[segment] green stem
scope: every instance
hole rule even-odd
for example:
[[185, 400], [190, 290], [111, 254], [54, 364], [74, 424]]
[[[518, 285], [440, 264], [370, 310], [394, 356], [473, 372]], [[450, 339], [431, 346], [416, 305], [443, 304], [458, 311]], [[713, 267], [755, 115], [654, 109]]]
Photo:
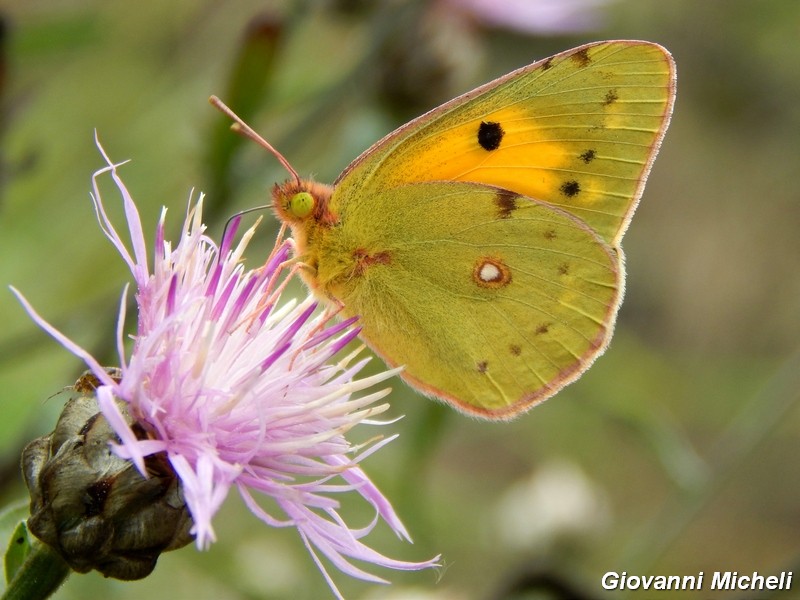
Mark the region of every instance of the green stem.
[[30, 553], [9, 584], [0, 600], [38, 600], [47, 598], [53, 594], [67, 578], [71, 570], [65, 561], [53, 549], [37, 540], [33, 543]]

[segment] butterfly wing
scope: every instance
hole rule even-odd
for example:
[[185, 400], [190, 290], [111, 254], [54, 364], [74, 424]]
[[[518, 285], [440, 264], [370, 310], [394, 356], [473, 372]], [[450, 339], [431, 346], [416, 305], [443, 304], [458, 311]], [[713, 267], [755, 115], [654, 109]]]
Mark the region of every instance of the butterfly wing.
[[640, 196], [651, 165], [668, 124], [674, 100], [675, 68], [669, 52], [652, 42], [612, 41], [586, 45], [557, 55], [518, 70], [459, 97], [408, 123], [370, 148], [339, 177], [332, 203], [333, 211], [346, 213], [351, 193], [368, 198], [381, 191], [409, 183], [431, 181], [469, 181], [493, 185], [558, 206], [576, 215], [613, 247], [617, 246]]
[[362, 337], [391, 365], [405, 365], [404, 377], [416, 387], [467, 412], [489, 418], [509, 418], [550, 395], [579, 376], [604, 347], [610, 335], [622, 288], [619, 254], [571, 213], [499, 188], [471, 183], [438, 182], [405, 185], [384, 191], [350, 207], [345, 226], [331, 230], [322, 244], [318, 275], [324, 288], [343, 303], [345, 315], [361, 315]]
[[339, 300], [346, 315], [361, 315], [362, 336], [390, 365], [406, 365], [404, 377], [413, 385], [470, 413], [489, 418], [508, 418], [546, 398], [580, 375], [608, 343], [621, 296], [624, 276], [619, 242], [634, 209], [671, 114], [674, 95], [674, 66], [670, 56], [661, 46], [644, 42], [614, 41], [586, 45], [520, 69], [443, 105], [390, 134], [367, 151], [340, 176], [320, 212], [297, 239], [299, 255], [310, 267], [305, 278], [320, 295]]

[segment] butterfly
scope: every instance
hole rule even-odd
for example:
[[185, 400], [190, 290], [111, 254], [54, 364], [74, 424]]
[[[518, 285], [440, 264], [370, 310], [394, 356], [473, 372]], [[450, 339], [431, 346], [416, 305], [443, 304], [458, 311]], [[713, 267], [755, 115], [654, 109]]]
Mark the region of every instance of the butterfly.
[[675, 95], [675, 65], [668, 51], [653, 42], [607, 41], [584, 45], [521, 68], [439, 106], [382, 138], [347, 167], [332, 186], [301, 179], [280, 154], [239, 120], [239, 129], [272, 151], [293, 176], [271, 191], [276, 215], [291, 228], [301, 276], [315, 295], [341, 309], [343, 316], [360, 316], [361, 338], [391, 366], [405, 365], [402, 376], [411, 386], [466, 413], [488, 419], [509, 419], [549, 397], [579, 377], [607, 347], [624, 290], [624, 266], [620, 241], [630, 221], [670, 119]]

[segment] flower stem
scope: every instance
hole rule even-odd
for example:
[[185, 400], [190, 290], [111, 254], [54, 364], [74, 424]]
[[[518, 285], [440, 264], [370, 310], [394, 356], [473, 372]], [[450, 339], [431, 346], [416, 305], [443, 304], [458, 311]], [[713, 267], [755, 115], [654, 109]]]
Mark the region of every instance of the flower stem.
[[0, 600], [38, 600], [47, 598], [53, 594], [66, 579], [71, 572], [70, 568], [60, 555], [47, 545], [36, 540], [33, 544], [30, 552], [26, 559], [10, 582]]

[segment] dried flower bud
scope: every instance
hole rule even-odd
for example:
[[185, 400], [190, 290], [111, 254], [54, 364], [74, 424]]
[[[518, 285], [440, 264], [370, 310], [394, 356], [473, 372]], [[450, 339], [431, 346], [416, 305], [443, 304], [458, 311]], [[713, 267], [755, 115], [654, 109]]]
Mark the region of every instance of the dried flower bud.
[[[125, 580], [141, 579], [151, 573], [161, 552], [181, 548], [193, 540], [190, 530], [192, 521], [183, 498], [180, 482], [163, 453], [151, 455], [145, 461], [149, 478], [143, 478], [132, 462], [118, 457], [108, 445], [119, 440], [100, 411], [95, 395], [98, 380], [88, 372], [80, 378], [69, 392], [70, 397], [53, 432], [31, 442], [22, 453], [22, 469], [31, 497], [29, 528], [38, 538], [56, 550], [75, 571], [83, 573], [95, 569], [107, 576]], [[129, 416], [126, 403], [117, 400], [118, 407], [136, 432], [137, 427]]]

